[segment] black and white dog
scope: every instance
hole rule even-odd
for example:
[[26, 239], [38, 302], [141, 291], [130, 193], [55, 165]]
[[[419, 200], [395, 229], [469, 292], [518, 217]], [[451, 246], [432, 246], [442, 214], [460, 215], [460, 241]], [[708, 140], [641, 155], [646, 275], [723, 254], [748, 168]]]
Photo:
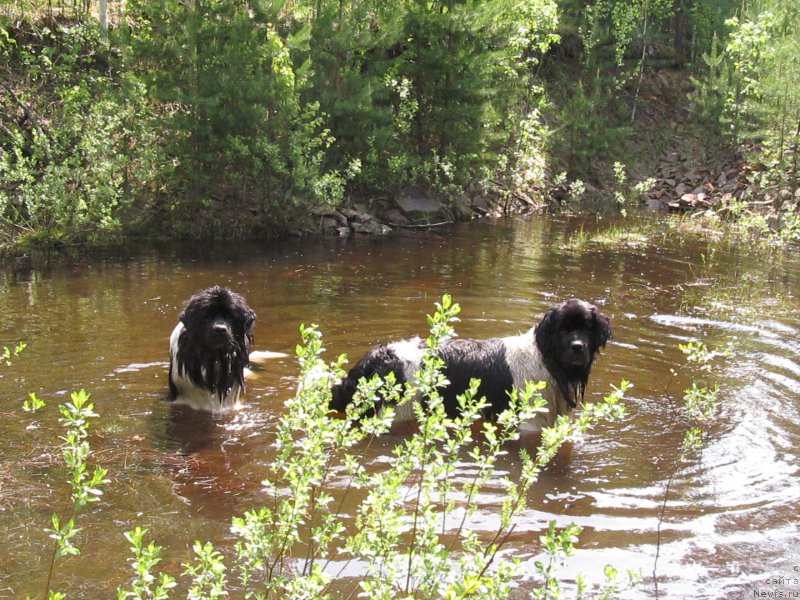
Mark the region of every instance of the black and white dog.
[[[481, 416], [487, 420], [493, 420], [509, 406], [509, 393], [512, 388], [524, 389], [526, 382], [546, 381], [547, 387], [541, 392], [548, 403], [548, 411], [521, 425], [520, 430], [534, 432], [553, 425], [558, 415], [569, 415], [583, 397], [593, 363], [597, 355], [611, 337], [610, 320], [594, 306], [582, 300], [572, 299], [549, 309], [539, 323], [524, 334], [501, 338], [477, 340], [455, 338], [445, 342], [438, 352], [445, 364], [444, 373], [450, 384], [442, 391], [445, 409], [450, 417], [457, 415], [458, 407], [456, 397], [467, 389], [472, 378], [481, 379], [478, 397], [485, 397], [488, 404]], [[426, 347], [425, 340], [416, 338], [375, 347], [366, 353], [341, 382], [334, 386], [330, 409], [343, 412], [352, 400], [360, 379], [393, 372], [398, 383], [402, 384], [412, 379], [421, 366], [421, 359]], [[394, 422], [414, 420], [413, 408], [407, 403], [398, 407]]]
[[180, 320], [170, 336], [169, 399], [175, 403], [187, 405], [200, 410], [223, 412], [238, 406], [244, 387], [244, 372], [249, 363], [249, 357], [253, 341], [252, 328], [257, 315], [247, 304], [242, 296], [224, 287], [214, 286], [201, 291], [191, 297], [180, 316]]

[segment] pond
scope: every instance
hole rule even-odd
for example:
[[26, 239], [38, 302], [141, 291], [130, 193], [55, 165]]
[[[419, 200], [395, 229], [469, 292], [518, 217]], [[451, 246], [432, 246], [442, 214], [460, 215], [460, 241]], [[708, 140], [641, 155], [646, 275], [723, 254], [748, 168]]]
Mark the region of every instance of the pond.
[[[800, 491], [800, 257], [796, 249], [769, 250], [756, 245], [682, 234], [665, 220], [648, 224], [646, 237], [611, 243], [592, 241], [592, 233], [614, 231], [613, 224], [595, 218], [528, 218], [479, 222], [430, 232], [349, 239], [293, 239], [275, 243], [197, 245], [118, 252], [44, 268], [16, 262], [0, 274], [0, 345], [29, 344], [11, 367], [0, 366], [0, 598], [40, 597], [53, 548], [45, 530], [53, 511], [66, 511], [68, 494], [58, 451], [57, 406], [74, 390], [87, 389], [100, 415], [90, 439], [95, 452], [91, 460], [111, 470], [104, 498], [80, 517], [82, 556], [61, 561], [54, 585], [72, 598], [109, 598], [129, 580], [128, 545], [121, 533], [141, 524], [164, 549], [163, 569], [177, 575], [195, 539], [211, 540], [227, 553], [233, 545], [230, 519], [268, 498], [260, 482], [268, 476], [278, 421], [296, 387], [298, 367], [294, 352], [300, 323], [319, 324], [330, 359], [342, 352], [354, 359], [375, 343], [427, 333], [425, 316], [446, 291], [463, 307], [456, 330], [463, 337], [506, 336], [526, 330], [551, 306], [572, 296], [591, 300], [613, 319], [614, 336], [594, 367], [586, 399], [599, 400], [624, 378], [632, 382], [624, 421], [600, 425], [559, 455], [535, 488], [506, 549], [530, 574], [543, 553], [539, 539], [550, 521], [583, 526], [577, 552], [560, 571], [566, 581], [583, 572], [590, 581], [601, 581], [604, 564], [641, 571], [645, 582], [625, 597], [652, 598], [654, 561], [661, 598], [744, 598], [767, 592], [800, 593], [800, 549], [797, 544]], [[173, 412], [164, 400], [167, 387], [167, 340], [184, 303], [194, 291], [213, 284], [226, 285], [243, 294], [258, 314], [254, 347], [289, 354], [271, 362], [249, 382], [245, 409], [222, 417]], [[675, 471], [684, 429], [674, 411], [698, 370], [688, 365], [677, 345], [695, 340], [728, 352], [703, 377], [719, 385], [719, 411], [703, 447]], [[482, 493], [475, 528], [490, 531], [497, 523], [501, 487], [491, 485]], [[369, 468], [380, 469], [389, 456], [389, 443], [373, 444], [364, 459]], [[33, 416], [20, 409], [30, 391], [50, 404]], [[501, 468], [511, 477], [518, 463], [511, 454]], [[674, 471], [671, 491], [664, 507], [666, 483]]]

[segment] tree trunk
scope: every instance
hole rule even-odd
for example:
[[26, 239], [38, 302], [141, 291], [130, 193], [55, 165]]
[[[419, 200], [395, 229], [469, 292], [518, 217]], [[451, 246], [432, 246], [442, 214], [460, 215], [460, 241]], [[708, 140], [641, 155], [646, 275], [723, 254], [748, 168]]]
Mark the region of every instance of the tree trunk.
[[797, 125], [794, 141], [793, 156], [793, 163], [791, 179], [792, 179], [792, 187], [796, 196], [798, 188], [798, 181], [797, 177], [798, 171], [798, 152], [800, 148], [798, 148], [798, 142], [800, 142], [800, 120], [799, 118]]
[[673, 48], [676, 67], [682, 67], [687, 59], [687, 41], [691, 35], [690, 26], [687, 18], [692, 0], [674, 0], [673, 5], [673, 27], [674, 31], [673, 42]]
[[99, 22], [100, 28], [102, 32], [103, 37], [107, 39], [108, 21], [108, 11], [107, 0], [99, 0], [98, 4]]

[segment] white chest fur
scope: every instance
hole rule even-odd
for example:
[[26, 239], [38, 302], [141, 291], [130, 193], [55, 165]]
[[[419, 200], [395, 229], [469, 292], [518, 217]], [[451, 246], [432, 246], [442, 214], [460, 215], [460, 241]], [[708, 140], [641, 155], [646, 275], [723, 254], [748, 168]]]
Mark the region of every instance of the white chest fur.
[[531, 328], [528, 332], [519, 335], [501, 338], [506, 350], [506, 359], [512, 374], [514, 387], [521, 390], [525, 388], [527, 382], [545, 381], [546, 386], [541, 393], [543, 397], [547, 402], [547, 413], [538, 413], [536, 417], [520, 425], [520, 431], [536, 432], [555, 424], [557, 416], [570, 414], [571, 411], [567, 402], [559, 391], [556, 381], [545, 365], [541, 354], [535, 342], [535, 328]]
[[[171, 361], [170, 374], [171, 380], [175, 387], [177, 392], [174, 403], [189, 406], [195, 409], [213, 412], [227, 412], [241, 407], [240, 400], [242, 390], [239, 384], [235, 383], [224, 397], [221, 402], [216, 394], [194, 382], [186, 372], [182, 372], [179, 368], [179, 339], [181, 334], [185, 329], [184, 323], [178, 323], [170, 336], [170, 357]], [[205, 367], [201, 367], [202, 372], [205, 377]]]

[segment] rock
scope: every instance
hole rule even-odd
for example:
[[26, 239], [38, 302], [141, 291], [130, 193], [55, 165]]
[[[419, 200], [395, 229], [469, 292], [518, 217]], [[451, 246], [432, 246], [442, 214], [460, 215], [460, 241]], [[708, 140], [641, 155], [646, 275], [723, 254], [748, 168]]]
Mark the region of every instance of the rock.
[[775, 208], [786, 210], [790, 209], [791, 206], [792, 194], [791, 190], [784, 188], [778, 191], [777, 197], [774, 203]]
[[460, 219], [467, 220], [471, 218], [473, 213], [472, 208], [472, 203], [470, 199], [467, 195], [462, 194], [455, 199], [453, 207], [457, 217]]
[[426, 213], [430, 214], [439, 212], [443, 210], [443, 205], [429, 196], [423, 189], [413, 187], [408, 189], [395, 200], [397, 204], [406, 214], [414, 212]]
[[686, 210], [686, 207], [682, 205], [679, 201], [672, 201], [667, 204], [667, 206], [669, 211], [672, 212], [682, 212]]
[[349, 220], [357, 218], [361, 213], [361, 212], [355, 209], [345, 207], [340, 209], [341, 214], [345, 216]]
[[680, 158], [679, 154], [676, 152], [670, 152], [664, 159], [665, 162], [674, 163], [679, 162]]
[[491, 209], [491, 205], [488, 199], [485, 195], [481, 195], [474, 198], [472, 202], [472, 206], [473, 210], [483, 214], [487, 214]]
[[388, 222], [393, 224], [400, 225], [406, 225], [409, 221], [405, 215], [399, 210], [395, 208], [393, 208], [386, 212], [386, 218]]
[[324, 230], [332, 230], [337, 228], [340, 226], [340, 222], [336, 219], [331, 217], [323, 217], [320, 222], [320, 227]]
[[337, 229], [337, 234], [341, 237], [349, 237], [351, 231], [349, 227], [340, 227], [338, 228]]
[[661, 212], [666, 211], [667, 207], [664, 203], [657, 199], [653, 198], [649, 198], [645, 205], [646, 210], [653, 212]]
[[774, 212], [770, 212], [766, 217], [766, 221], [768, 226], [771, 231], [775, 232], [779, 232], [781, 229], [781, 216]]
[[325, 216], [331, 214], [332, 212], [336, 212], [334, 208], [327, 206], [315, 206], [310, 211], [312, 215], [317, 216]]
[[384, 225], [373, 219], [370, 219], [362, 222], [357, 221], [350, 224], [350, 229], [355, 233], [374, 234], [382, 234]]
[[317, 217], [321, 217], [320, 222], [323, 227], [335, 227], [339, 225], [343, 226], [347, 225], [347, 219], [337, 210], [331, 207], [326, 207], [316, 207], [311, 210], [311, 214]]
[[697, 194], [697, 200], [695, 206], [699, 208], [710, 209], [713, 205], [712, 199], [707, 193], [702, 192], [699, 194]]

